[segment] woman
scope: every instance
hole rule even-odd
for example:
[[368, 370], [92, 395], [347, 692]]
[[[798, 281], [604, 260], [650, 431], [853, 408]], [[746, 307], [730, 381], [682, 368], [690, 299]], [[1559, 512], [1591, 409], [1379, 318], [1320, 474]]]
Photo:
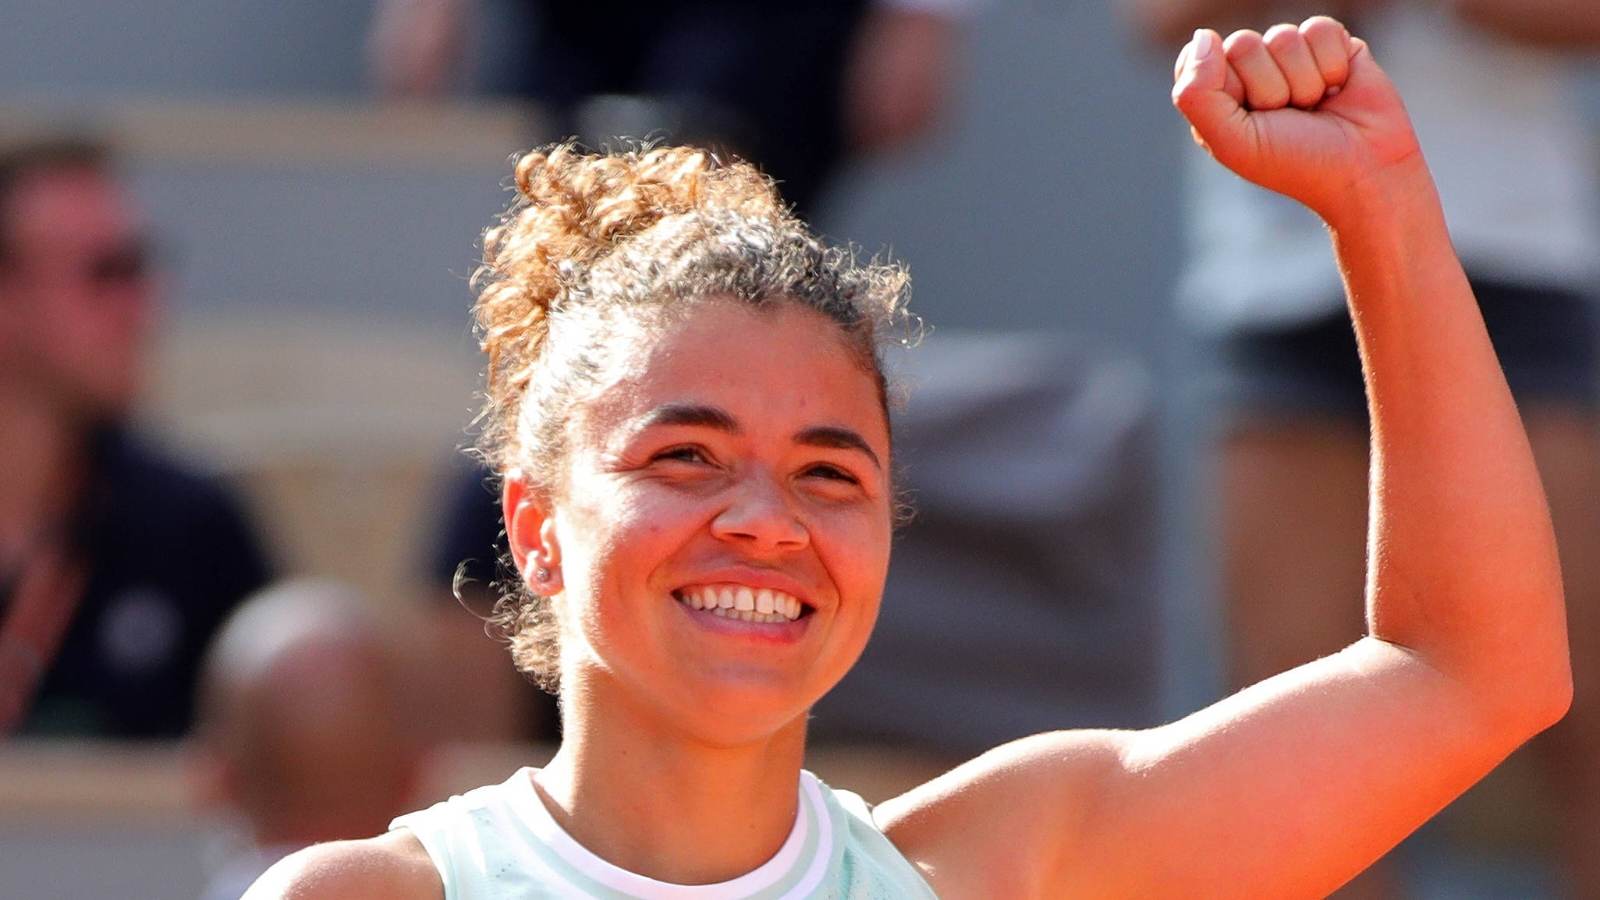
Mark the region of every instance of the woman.
[[512, 552], [526, 589], [512, 650], [522, 666], [562, 685], [567, 737], [550, 765], [399, 820], [386, 836], [303, 850], [264, 875], [249, 897], [1246, 896], [1322, 896], [1353, 876], [1567, 708], [1570, 690], [1561, 590], [1547, 512], [1522, 430], [1445, 231], [1433, 187], [1399, 99], [1364, 43], [1322, 17], [1272, 34], [1198, 32], [1179, 59], [1174, 100], [1212, 155], [1241, 176], [1305, 202], [1330, 224], [1359, 334], [1374, 416], [1369, 636], [1337, 654], [1269, 680], [1170, 726], [1142, 732], [1051, 732], [1001, 747], [874, 810], [800, 772], [807, 708], [849, 670], [870, 633], [887, 565], [894, 501], [884, 383], [873, 354], [874, 324], [897, 316], [904, 284], [895, 269], [856, 266], [786, 218], [760, 176], [681, 149], [587, 159], [562, 148], [518, 163], [523, 202], [488, 237], [479, 314], [490, 362], [487, 452], [505, 476], [504, 508]]

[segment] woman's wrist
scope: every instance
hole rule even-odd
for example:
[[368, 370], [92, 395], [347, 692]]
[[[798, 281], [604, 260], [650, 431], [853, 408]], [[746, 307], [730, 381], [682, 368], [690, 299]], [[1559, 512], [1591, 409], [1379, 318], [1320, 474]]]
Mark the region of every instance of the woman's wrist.
[[1336, 235], [1370, 231], [1389, 223], [1402, 226], [1405, 231], [1412, 232], [1417, 224], [1430, 223], [1443, 227], [1443, 214], [1437, 189], [1423, 155], [1417, 154], [1377, 171], [1365, 178], [1352, 182], [1336, 195], [1319, 204], [1316, 212]]

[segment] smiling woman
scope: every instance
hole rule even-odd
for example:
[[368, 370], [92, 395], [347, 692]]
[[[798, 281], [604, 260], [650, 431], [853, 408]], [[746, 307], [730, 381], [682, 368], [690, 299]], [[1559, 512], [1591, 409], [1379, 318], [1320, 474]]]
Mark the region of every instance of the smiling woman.
[[[771, 182], [746, 163], [723, 165], [703, 151], [679, 147], [592, 157], [563, 145], [523, 157], [515, 168], [520, 200], [487, 235], [476, 314], [489, 360], [489, 382], [480, 450], [521, 502], [525, 495], [541, 500], [527, 509], [545, 509], [572, 487], [573, 469], [604, 458], [605, 465], [683, 484], [703, 483], [711, 468], [728, 469], [736, 460], [711, 451], [746, 444], [771, 398], [794, 394], [811, 403], [811, 419], [794, 421], [796, 446], [838, 451], [821, 456], [858, 463], [865, 454], [881, 483], [887, 454], [887, 394], [876, 342], [906, 320], [907, 277], [899, 266], [857, 263], [849, 252], [824, 245], [785, 209]], [[513, 586], [500, 610], [518, 666], [551, 690], [560, 682], [559, 627], [547, 598], [560, 589], [554, 578], [571, 568], [546, 563], [551, 580]], [[859, 383], [873, 401], [867, 421], [848, 425], [830, 420], [814, 401], [827, 395], [794, 390], [818, 372], [818, 359], [843, 368], [844, 381]], [[716, 335], [696, 334], [705, 307], [728, 305], [772, 320], [759, 327], [731, 327]], [[744, 386], [747, 409], [714, 402], [707, 390]], [[836, 473], [831, 490], [851, 479], [847, 466], [818, 464], [805, 484], [817, 487], [821, 472]], [[641, 458], [642, 447], [678, 454], [677, 462]], [[663, 451], [653, 443], [665, 434], [689, 442]], [[760, 393], [754, 380], [766, 370], [776, 379]], [[823, 340], [814, 348], [795, 337], [812, 333]], [[796, 310], [804, 310], [798, 330], [787, 327]], [[800, 359], [801, 346], [818, 351], [817, 359]], [[864, 434], [884, 434], [875, 451]], [[707, 471], [698, 470], [688, 455], [699, 455]], [[508, 501], [506, 522], [513, 524], [515, 505]], [[669, 374], [687, 382], [667, 386]]]
[[1526, 440], [1447, 233], [1430, 177], [1399, 99], [1366, 45], [1320, 16], [1269, 34], [1198, 32], [1179, 59], [1174, 100], [1207, 150], [1239, 175], [1308, 204], [1329, 223], [1354, 314], [1374, 418], [1369, 637], [1160, 729], [1044, 733], [999, 748], [875, 809], [802, 771], [808, 709], [850, 669], [872, 632], [886, 575], [895, 507], [887, 394], [876, 346], [904, 314], [905, 274], [825, 246], [784, 210], [770, 184], [751, 167], [676, 148], [587, 156], [563, 145], [517, 163], [518, 203], [488, 235], [477, 311], [490, 366], [483, 452], [504, 480], [503, 509], [518, 580], [506, 602], [516, 664], [561, 692], [565, 738], [551, 763], [395, 820], [386, 836], [312, 847], [279, 863], [252, 889], [251, 898], [771, 898], [1004, 897], [1325, 897], [1563, 712], [1571, 696], [1561, 590], [1549, 520]]
[[[799, 761], [806, 710], [842, 677], [861, 652], [874, 622], [888, 564], [892, 493], [881, 461], [889, 457], [889, 435], [876, 375], [863, 371], [856, 350], [832, 320], [791, 301], [763, 307], [714, 295], [642, 339], [620, 346], [627, 361], [600, 379], [599, 396], [575, 406], [565, 425], [568, 459], [559, 483], [549, 488], [511, 474], [505, 485], [506, 526], [519, 571], [534, 570], [533, 591], [548, 597], [561, 641], [559, 656], [565, 723], [580, 744], [599, 728], [633, 738], [669, 730], [717, 744], [764, 743]], [[797, 600], [799, 616], [783, 622], [753, 622], [757, 598], [773, 591]], [[716, 596], [715, 612], [704, 608], [707, 594]]]

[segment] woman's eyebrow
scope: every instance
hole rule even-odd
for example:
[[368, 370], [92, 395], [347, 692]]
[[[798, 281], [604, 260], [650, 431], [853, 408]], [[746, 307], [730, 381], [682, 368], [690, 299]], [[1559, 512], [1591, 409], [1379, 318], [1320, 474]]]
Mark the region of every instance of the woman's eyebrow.
[[[632, 430], [636, 433], [655, 427], [674, 426], [705, 427], [735, 435], [742, 434], [742, 429], [735, 418], [724, 409], [712, 405], [685, 403], [669, 403], [655, 408], [641, 417]], [[860, 433], [843, 426], [824, 425], [805, 428], [795, 434], [793, 440], [801, 445], [860, 451], [881, 471], [883, 462]]]
[[800, 431], [793, 437], [796, 442], [804, 445], [831, 448], [857, 450], [866, 455], [877, 468], [882, 469], [881, 460], [862, 436], [853, 430], [840, 426], [814, 426]]
[[641, 431], [658, 426], [690, 426], [707, 427], [733, 434], [739, 434], [742, 430], [733, 416], [721, 408], [705, 404], [668, 403], [651, 410], [639, 419], [635, 431]]

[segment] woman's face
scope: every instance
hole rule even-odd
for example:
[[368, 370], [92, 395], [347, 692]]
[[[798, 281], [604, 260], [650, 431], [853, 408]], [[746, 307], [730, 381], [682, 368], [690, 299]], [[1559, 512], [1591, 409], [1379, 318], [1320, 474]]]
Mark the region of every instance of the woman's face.
[[628, 703], [705, 739], [731, 742], [754, 740], [794, 722], [847, 672], [866, 644], [878, 612], [890, 552], [891, 495], [889, 434], [874, 380], [854, 359], [838, 326], [813, 311], [787, 303], [763, 309], [728, 301], [709, 301], [635, 347], [606, 386], [578, 408], [570, 421], [567, 478], [542, 526], [562, 582], [555, 609], [562, 628], [562, 675], [571, 705], [589, 694], [607, 703]]

